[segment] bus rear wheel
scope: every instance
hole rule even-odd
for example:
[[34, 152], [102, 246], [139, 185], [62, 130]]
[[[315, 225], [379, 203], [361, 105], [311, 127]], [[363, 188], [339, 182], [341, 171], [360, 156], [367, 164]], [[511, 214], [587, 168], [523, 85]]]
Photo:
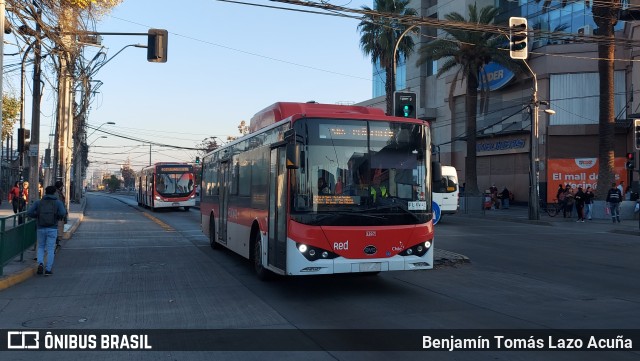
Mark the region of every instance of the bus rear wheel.
[[253, 260], [254, 270], [258, 278], [263, 281], [268, 281], [271, 277], [271, 272], [264, 268], [261, 255], [262, 253], [262, 241], [259, 230], [255, 236], [253, 244]]

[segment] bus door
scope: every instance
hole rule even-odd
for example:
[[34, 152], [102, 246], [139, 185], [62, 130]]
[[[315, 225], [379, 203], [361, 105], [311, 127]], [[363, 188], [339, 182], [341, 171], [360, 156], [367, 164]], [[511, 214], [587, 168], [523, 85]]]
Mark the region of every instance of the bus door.
[[287, 176], [286, 163], [286, 149], [283, 145], [279, 147], [271, 149], [269, 196], [268, 231], [268, 264], [284, 271], [286, 263], [286, 224], [287, 220], [286, 213], [286, 199], [287, 195], [286, 190]]
[[218, 217], [219, 223], [217, 230], [218, 230], [218, 238], [220, 242], [226, 245], [227, 243], [227, 230], [228, 208], [228, 202], [230, 182], [230, 169], [231, 161], [223, 161], [220, 166], [220, 171], [219, 178], [220, 182], [219, 199], [219, 213]]

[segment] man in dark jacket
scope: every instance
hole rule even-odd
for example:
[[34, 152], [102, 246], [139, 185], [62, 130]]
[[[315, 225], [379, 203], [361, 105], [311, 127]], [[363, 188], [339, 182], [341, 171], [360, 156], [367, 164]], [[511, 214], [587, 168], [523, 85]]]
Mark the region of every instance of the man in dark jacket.
[[615, 183], [612, 183], [612, 186], [607, 195], [606, 202], [608, 203], [613, 223], [617, 222], [620, 223], [619, 208], [620, 203], [622, 200], [622, 195], [621, 191], [617, 188]]
[[[46, 276], [52, 275], [52, 269], [54, 258], [58, 228], [58, 220], [65, 217], [66, 213], [64, 205], [56, 196], [56, 186], [48, 186], [45, 190], [45, 194], [43, 198], [37, 201], [28, 209], [27, 214], [30, 218], [35, 218], [37, 223], [37, 241], [38, 239], [37, 259], [38, 265], [37, 274], [44, 274]], [[45, 248], [47, 253], [46, 270], [43, 263]]]

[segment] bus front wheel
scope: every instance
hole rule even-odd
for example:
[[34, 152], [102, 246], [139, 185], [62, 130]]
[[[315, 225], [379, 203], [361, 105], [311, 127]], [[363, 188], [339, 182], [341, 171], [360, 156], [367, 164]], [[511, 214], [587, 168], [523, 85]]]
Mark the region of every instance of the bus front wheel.
[[261, 253], [262, 255], [262, 242], [260, 232], [258, 231], [255, 236], [253, 244], [253, 260], [254, 270], [259, 280], [265, 281], [270, 279], [270, 271], [269, 271], [263, 267]]

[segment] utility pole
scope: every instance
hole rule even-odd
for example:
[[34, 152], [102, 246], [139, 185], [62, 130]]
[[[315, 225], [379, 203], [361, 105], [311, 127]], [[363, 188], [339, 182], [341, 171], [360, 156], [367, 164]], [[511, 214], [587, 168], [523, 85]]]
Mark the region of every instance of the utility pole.
[[[31, 138], [29, 156], [29, 199], [29, 203], [39, 199], [40, 163], [39, 153], [40, 131], [40, 113], [41, 91], [41, 31], [40, 22], [36, 21], [34, 52], [33, 75], [32, 112]], [[38, 7], [37, 15], [39, 19], [42, 10]], [[48, 184], [43, 184], [44, 188]]]
[[[63, 36], [63, 48], [60, 57], [59, 82], [58, 95], [57, 120], [57, 139], [58, 165], [57, 180], [62, 180], [64, 188], [64, 193], [66, 197], [65, 207], [69, 210], [70, 194], [70, 165], [72, 149], [72, 131], [73, 126], [72, 107], [73, 102], [72, 85], [72, 69], [70, 65], [70, 47], [72, 43], [72, 36], [69, 34]], [[61, 26], [63, 30], [70, 27], [73, 20], [73, 11], [66, 10], [61, 21]]]

